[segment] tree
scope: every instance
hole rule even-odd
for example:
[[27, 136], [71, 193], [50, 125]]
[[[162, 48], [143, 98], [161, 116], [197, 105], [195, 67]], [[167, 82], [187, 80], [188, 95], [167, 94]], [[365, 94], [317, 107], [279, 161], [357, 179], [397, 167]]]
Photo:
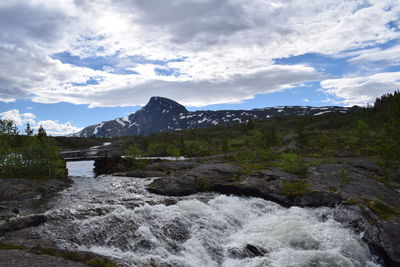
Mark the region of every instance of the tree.
[[37, 135], [39, 139], [40, 139], [47, 136], [47, 134], [45, 130], [42, 126], [41, 124], [38, 130], [38, 134]]
[[362, 120], [358, 120], [356, 126], [354, 130], [354, 133], [358, 139], [358, 143], [359, 145], [363, 145], [365, 144], [369, 134], [369, 128], [368, 124], [364, 121]]
[[266, 146], [273, 149], [274, 148], [278, 145], [278, 136], [277, 129], [275, 124], [272, 124], [267, 131], [267, 132], [264, 133], [265, 136]]
[[135, 158], [136, 157], [141, 156], [143, 153], [141, 149], [135, 144], [133, 144], [129, 146], [125, 151], [125, 155], [131, 157]]
[[32, 136], [34, 131], [35, 130], [31, 129], [30, 124], [31, 123], [27, 122], [25, 130], [26, 135], [28, 136]]
[[19, 134], [18, 128], [17, 127], [12, 120], [0, 120], [0, 135], [5, 135], [14, 136]]

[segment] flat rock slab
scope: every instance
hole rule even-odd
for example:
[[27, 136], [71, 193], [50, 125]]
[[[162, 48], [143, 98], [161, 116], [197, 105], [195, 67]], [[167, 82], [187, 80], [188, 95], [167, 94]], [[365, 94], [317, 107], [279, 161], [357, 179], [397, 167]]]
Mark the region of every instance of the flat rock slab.
[[29, 199], [34, 199], [39, 197], [46, 196], [56, 193], [70, 186], [74, 182], [71, 180], [66, 178], [60, 179], [21, 179], [16, 179], [9, 178], [5, 179], [0, 179], [0, 201], [11, 201]]
[[48, 255], [38, 255], [34, 253], [28, 251], [22, 250], [0, 250], [0, 267], [44, 267], [42, 266], [51, 267], [87, 267], [88, 265], [73, 261], [68, 260], [63, 258], [56, 257]]
[[35, 214], [31, 215], [23, 216], [11, 219], [1, 224], [0, 225], [0, 236], [8, 232], [16, 231], [19, 230], [30, 227], [38, 226], [46, 222], [47, 221], [47, 217], [45, 215], [41, 214]]

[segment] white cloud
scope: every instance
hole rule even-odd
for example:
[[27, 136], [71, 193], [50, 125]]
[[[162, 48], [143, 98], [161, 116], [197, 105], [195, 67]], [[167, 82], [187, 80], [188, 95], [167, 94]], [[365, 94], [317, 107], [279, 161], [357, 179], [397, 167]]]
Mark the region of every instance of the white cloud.
[[66, 135], [74, 133], [79, 131], [83, 129], [81, 128], [80, 128], [72, 126], [70, 122], [62, 123], [61, 123], [57, 120], [44, 120], [38, 122], [36, 127], [34, 128], [37, 129], [41, 124], [48, 134], [53, 135]]
[[[46, 103], [66, 102], [96, 106], [119, 106], [145, 104], [149, 96], [160, 95], [171, 97], [188, 105], [205, 105], [215, 103], [238, 102], [242, 100], [252, 98], [255, 94], [273, 92], [293, 87], [296, 83], [311, 81], [321, 77], [313, 68], [299, 65], [287, 69], [274, 63], [273, 59], [308, 53], [319, 53], [333, 55], [349, 49], [357, 49], [383, 43], [400, 37], [400, 32], [390, 29], [386, 23], [398, 20], [400, 9], [397, 0], [315, 0], [311, 1], [297, 0], [277, 0], [273, 1], [255, 0], [183, 0], [165, 1], [153, 0], [139, 1], [117, 0], [63, 0], [57, 1], [35, 0], [16, 0], [0, 2], [0, 101], [9, 102], [21, 98], [27, 98]], [[66, 64], [51, 58], [52, 54], [65, 51], [80, 56], [113, 56], [117, 66], [136, 71], [138, 74], [123, 75], [114, 73], [114, 66], [105, 66], [100, 70]], [[157, 61], [137, 63], [132, 56], [155, 60], [184, 58], [186, 60], [168, 63], [162, 68], [178, 70], [179, 76], [160, 76], [154, 71], [161, 66]], [[382, 52], [374, 49], [375, 57], [388, 58], [397, 51]], [[97, 85], [85, 83], [91, 79], [98, 80]], [[360, 54], [353, 60], [359, 60], [364, 56]], [[381, 81], [383, 86], [391, 82]]]
[[65, 135], [80, 131], [82, 128], [72, 126], [70, 122], [61, 123], [57, 120], [43, 120], [36, 123], [36, 115], [32, 113], [20, 113], [20, 111], [16, 109], [13, 109], [0, 113], [0, 119], [5, 120], [12, 120], [15, 124], [21, 128], [27, 123], [29, 122], [32, 128], [37, 130], [41, 124], [48, 134], [53, 135]]
[[343, 99], [342, 103], [349, 105], [366, 105], [375, 101], [375, 99], [385, 93], [392, 92], [400, 88], [400, 72], [389, 72], [385, 73], [380, 73], [368, 76], [325, 80], [321, 82], [322, 90]]
[[[274, 66], [257, 69], [250, 73], [232, 75], [231, 77], [223, 79], [207, 80], [180, 80], [176, 78], [168, 78], [165, 80], [155, 79], [134, 83], [130, 82], [128, 76], [125, 81], [119, 84], [112, 84], [112, 80], [105, 82], [104, 87], [98, 86], [92, 86], [85, 96], [80, 96], [81, 102], [90, 102], [92, 107], [101, 106], [126, 106], [139, 105], [147, 102], [150, 97], [156, 95], [162, 95], [175, 100], [185, 105], [200, 106], [204, 106], [209, 104], [228, 103], [237, 103], [245, 99], [250, 99], [256, 94], [274, 92], [291, 88], [304, 81], [317, 80], [324, 77], [317, 73], [313, 68], [299, 65], [293, 66], [286, 66], [274, 65]], [[75, 97], [64, 91], [50, 91], [37, 97], [35, 101], [44, 102], [56, 102], [60, 97], [64, 99]], [[108, 91], [109, 86], [114, 88]]]
[[34, 114], [30, 113], [20, 113], [19, 110], [15, 109], [11, 109], [13, 110], [10, 110], [0, 113], [0, 118], [3, 120], [12, 120], [17, 126], [21, 126], [29, 122], [29, 123], [34, 125], [36, 116]]

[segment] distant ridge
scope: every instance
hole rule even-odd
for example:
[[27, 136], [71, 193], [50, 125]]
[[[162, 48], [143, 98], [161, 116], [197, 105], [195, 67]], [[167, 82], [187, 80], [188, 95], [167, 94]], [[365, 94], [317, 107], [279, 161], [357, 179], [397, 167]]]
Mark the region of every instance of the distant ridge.
[[89, 126], [71, 136], [78, 137], [116, 137], [136, 135], [148, 135], [153, 133], [170, 131], [188, 129], [202, 128], [216, 125], [232, 123], [243, 123], [249, 120], [258, 120], [281, 116], [293, 116], [312, 115], [316, 116], [328, 113], [345, 113], [358, 107], [351, 108], [334, 106], [319, 107], [301, 106], [282, 106], [249, 110], [231, 110], [209, 111], [200, 111], [190, 112], [182, 105], [170, 99], [163, 97], [155, 96], [150, 98], [149, 102], [142, 108], [129, 116], [112, 120]]

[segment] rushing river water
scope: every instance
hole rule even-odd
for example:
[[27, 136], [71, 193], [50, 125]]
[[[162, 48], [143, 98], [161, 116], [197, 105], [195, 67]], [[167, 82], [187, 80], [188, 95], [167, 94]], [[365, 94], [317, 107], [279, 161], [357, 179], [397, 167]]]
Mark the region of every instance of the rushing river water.
[[361, 241], [360, 236], [345, 228], [331, 218], [332, 209], [326, 208], [307, 209], [295, 207], [284, 208], [272, 202], [257, 198], [250, 198], [220, 195], [215, 193], [206, 193], [183, 197], [167, 197], [148, 193], [145, 187], [152, 179], [105, 176], [95, 178], [91, 177], [76, 177], [74, 185], [63, 192], [53, 205], [53, 209], [49, 211], [49, 221], [38, 229], [40, 234], [57, 241], [60, 247], [94, 252], [116, 258], [125, 266], [192, 266], [196, 267], [215, 266], [274, 266], [278, 267], [293, 266], [376, 266], [366, 244]]

